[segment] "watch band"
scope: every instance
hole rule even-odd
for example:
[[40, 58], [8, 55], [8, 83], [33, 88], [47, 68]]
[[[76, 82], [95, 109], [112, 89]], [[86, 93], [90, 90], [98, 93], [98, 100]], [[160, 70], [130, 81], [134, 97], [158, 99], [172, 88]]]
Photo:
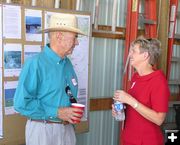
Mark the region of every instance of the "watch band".
[[133, 106], [134, 109], [138, 109], [137, 108], [139, 104], [137, 101]]

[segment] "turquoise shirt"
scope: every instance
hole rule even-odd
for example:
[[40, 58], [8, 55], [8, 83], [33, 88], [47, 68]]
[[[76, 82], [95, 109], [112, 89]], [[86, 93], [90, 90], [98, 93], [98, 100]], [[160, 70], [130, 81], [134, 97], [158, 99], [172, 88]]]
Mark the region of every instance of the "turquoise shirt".
[[56, 120], [60, 120], [57, 118], [58, 112], [58, 108], [70, 106], [69, 96], [66, 94], [65, 89], [68, 84], [71, 89], [73, 95], [77, 100], [77, 91], [78, 87], [77, 82], [77, 77], [73, 68], [72, 64], [68, 58], [66, 57], [63, 59], [59, 56], [47, 46], [45, 46], [44, 50], [39, 54], [27, 60], [26, 61], [20, 74], [18, 86], [15, 93], [14, 100], [14, 106], [15, 110], [19, 112], [20, 114], [28, 117], [29, 118], [35, 119]]

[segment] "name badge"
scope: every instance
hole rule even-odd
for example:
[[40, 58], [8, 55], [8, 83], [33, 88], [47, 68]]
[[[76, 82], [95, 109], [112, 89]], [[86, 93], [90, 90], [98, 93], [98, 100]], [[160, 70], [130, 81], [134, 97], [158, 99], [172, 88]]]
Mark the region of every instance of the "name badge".
[[133, 82], [132, 87], [131, 85], [131, 90], [133, 88], [136, 83], [137, 82]]
[[71, 78], [73, 79], [71, 80], [74, 86], [78, 85], [77, 84], [77, 82], [75, 78]]

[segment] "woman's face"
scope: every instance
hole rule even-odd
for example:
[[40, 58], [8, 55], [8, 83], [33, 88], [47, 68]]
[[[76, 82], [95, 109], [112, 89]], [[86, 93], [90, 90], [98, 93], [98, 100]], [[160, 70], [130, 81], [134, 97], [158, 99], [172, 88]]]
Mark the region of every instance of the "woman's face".
[[145, 58], [144, 53], [146, 52], [140, 52], [139, 44], [135, 44], [134, 46], [131, 46], [130, 53], [130, 63], [134, 68], [135, 66], [135, 68], [141, 64], [145, 61]]

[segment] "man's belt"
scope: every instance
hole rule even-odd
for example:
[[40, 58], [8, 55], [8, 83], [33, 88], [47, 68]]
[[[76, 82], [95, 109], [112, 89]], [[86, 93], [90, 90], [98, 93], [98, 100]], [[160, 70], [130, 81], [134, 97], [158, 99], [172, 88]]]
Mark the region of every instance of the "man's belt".
[[55, 123], [56, 124], [61, 124], [66, 125], [70, 123], [67, 121], [59, 121], [57, 122], [48, 120], [44, 120], [32, 119], [28, 119], [31, 121], [44, 123], [51, 124]]

